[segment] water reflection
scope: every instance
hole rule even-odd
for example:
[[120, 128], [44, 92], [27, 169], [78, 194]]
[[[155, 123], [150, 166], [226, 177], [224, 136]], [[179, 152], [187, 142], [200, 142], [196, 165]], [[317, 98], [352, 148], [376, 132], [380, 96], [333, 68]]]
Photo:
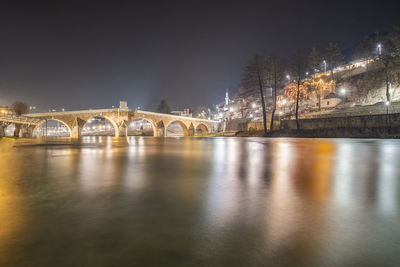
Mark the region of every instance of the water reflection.
[[72, 255], [63, 265], [83, 265], [200, 266], [208, 265], [231, 266], [267, 265], [274, 266], [398, 266], [400, 262], [397, 254], [400, 237], [400, 183], [400, 142], [396, 140], [301, 139], [223, 138], [169, 138], [133, 137], [123, 138], [88, 136], [79, 142], [54, 145], [6, 145], [0, 140], [0, 266], [7, 265], [60, 265], [59, 259], [65, 254]]

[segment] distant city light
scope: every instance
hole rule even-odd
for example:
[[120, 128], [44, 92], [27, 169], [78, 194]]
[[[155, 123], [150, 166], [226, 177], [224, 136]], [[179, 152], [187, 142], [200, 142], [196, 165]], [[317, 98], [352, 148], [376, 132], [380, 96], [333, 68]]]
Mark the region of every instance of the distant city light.
[[383, 45], [379, 44], [377, 46], [378, 51], [378, 55], [381, 55], [382, 51], [382, 46]]

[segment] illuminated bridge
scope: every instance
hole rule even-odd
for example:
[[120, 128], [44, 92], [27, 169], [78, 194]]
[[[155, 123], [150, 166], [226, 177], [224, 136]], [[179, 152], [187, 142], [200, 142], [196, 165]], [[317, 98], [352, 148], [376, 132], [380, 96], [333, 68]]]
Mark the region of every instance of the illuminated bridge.
[[[194, 136], [200, 134], [207, 134], [217, 131], [218, 127], [218, 121], [209, 120], [159, 113], [137, 110], [133, 110], [126, 108], [114, 108], [110, 109], [96, 109], [58, 112], [38, 113], [27, 114], [23, 116], [19, 117], [21, 122], [26, 121], [23, 124], [18, 121], [9, 120], [8, 123], [14, 123], [19, 128], [23, 129], [23, 137], [32, 137], [34, 130], [47, 121], [57, 121], [63, 124], [67, 129], [71, 138], [79, 138], [82, 134], [82, 130], [85, 124], [93, 118], [103, 118], [109, 122], [114, 128], [115, 136], [120, 137], [128, 135], [128, 127], [132, 121], [140, 119], [148, 122], [151, 126], [153, 131], [153, 135], [158, 137], [167, 136], [167, 129], [169, 125], [176, 124], [180, 126], [183, 136]], [[0, 121], [2, 121], [1, 116]]]

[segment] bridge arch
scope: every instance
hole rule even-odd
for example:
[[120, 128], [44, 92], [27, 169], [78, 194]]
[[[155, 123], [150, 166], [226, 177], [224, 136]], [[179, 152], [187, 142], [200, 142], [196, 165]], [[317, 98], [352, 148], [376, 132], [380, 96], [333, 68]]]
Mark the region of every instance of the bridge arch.
[[15, 130], [16, 124], [14, 123], [9, 123], [5, 125], [4, 130], [4, 136], [19, 136], [19, 132], [17, 133], [15, 132], [16, 128]]
[[[53, 121], [58, 122], [62, 124], [67, 128], [69, 137], [72, 137], [72, 130], [70, 126], [64, 121], [59, 119], [51, 118], [53, 119], [44, 120], [42, 121], [34, 127], [33, 132], [34, 137], [35, 135], [38, 136], [38, 132], [41, 126], [43, 127], [43, 124], [45, 124], [47, 120], [47, 122], [51, 122]], [[47, 133], [47, 128], [46, 131]]]
[[[116, 122], [111, 118], [107, 116], [101, 115], [96, 115], [86, 119], [85, 122], [82, 127], [82, 135], [85, 135], [87, 128], [86, 129], [88, 123], [92, 123], [94, 119], [103, 119], [108, 122], [110, 123], [114, 130], [114, 136], [119, 136], [119, 128]], [[105, 128], [107, 129], [102, 129], [104, 133], [105, 132], [110, 129]]]
[[202, 123], [200, 123], [196, 126], [195, 130], [195, 134], [197, 135], [201, 135], [208, 134], [209, 132], [209, 130], [206, 124]]
[[165, 130], [165, 136], [168, 136], [168, 128], [175, 124], [179, 125], [182, 130], [182, 135], [185, 136], [189, 136], [189, 130], [185, 123], [183, 121], [179, 120], [172, 120], [166, 125]]
[[[141, 121], [150, 124], [150, 126], [152, 130], [152, 136], [157, 136], [157, 129], [156, 125], [153, 120], [147, 118], [141, 117], [135, 117], [129, 122], [128, 127], [127, 133], [129, 133], [129, 130], [133, 130], [128, 128], [131, 127], [131, 129], [133, 125], [132, 124], [136, 121], [140, 122]], [[146, 126], [145, 125], [142, 125], [140, 126], [142, 131], [145, 130], [142, 128]]]

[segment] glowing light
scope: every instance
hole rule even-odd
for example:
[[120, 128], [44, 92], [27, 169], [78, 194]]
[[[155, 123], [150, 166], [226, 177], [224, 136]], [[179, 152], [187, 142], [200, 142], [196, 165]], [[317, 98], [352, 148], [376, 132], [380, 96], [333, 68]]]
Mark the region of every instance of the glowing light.
[[257, 106], [254, 102], [252, 105], [253, 108], [256, 108]]
[[378, 55], [381, 55], [382, 50], [382, 46], [383, 45], [379, 44], [377, 46], [378, 51]]
[[344, 88], [342, 89], [341, 90], [341, 94], [343, 94], [343, 96], [346, 92], [346, 89]]
[[385, 103], [387, 107], [388, 106], [390, 105], [390, 101], [386, 101]]

